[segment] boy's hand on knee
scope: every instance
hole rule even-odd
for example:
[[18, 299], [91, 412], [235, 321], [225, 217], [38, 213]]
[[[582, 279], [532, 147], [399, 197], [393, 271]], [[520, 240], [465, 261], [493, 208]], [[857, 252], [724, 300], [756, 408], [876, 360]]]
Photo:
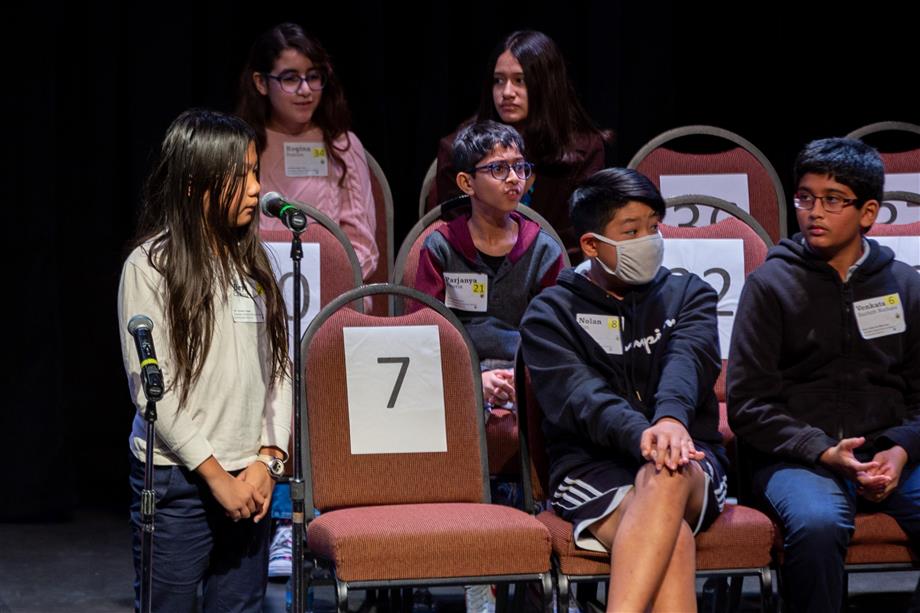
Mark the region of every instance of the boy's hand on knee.
[[854, 450], [864, 444], [865, 437], [844, 438], [836, 445], [827, 449], [820, 455], [819, 460], [822, 464], [841, 475], [855, 482], [860, 483], [860, 473], [866, 473], [862, 478], [870, 484], [878, 483], [879, 479], [868, 479], [875, 476], [879, 466], [878, 461], [861, 462], [855, 457]]
[[655, 464], [657, 471], [665, 467], [672, 471], [676, 471], [679, 467], [687, 465], [692, 460], [700, 460], [704, 457], [703, 453], [695, 449], [692, 439], [683, 424], [674, 418], [663, 418], [644, 431], [640, 440], [640, 450], [643, 458]]

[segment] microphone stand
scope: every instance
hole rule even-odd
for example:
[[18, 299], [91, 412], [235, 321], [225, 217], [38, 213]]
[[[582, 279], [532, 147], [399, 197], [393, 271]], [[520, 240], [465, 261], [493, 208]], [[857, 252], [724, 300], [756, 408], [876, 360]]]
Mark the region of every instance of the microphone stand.
[[292, 396], [294, 424], [293, 475], [290, 481], [292, 504], [292, 613], [305, 613], [306, 589], [303, 562], [304, 558], [305, 520], [305, 491], [303, 469], [301, 454], [302, 396], [302, 358], [299, 345], [301, 333], [301, 297], [302, 289], [300, 264], [303, 254], [300, 236], [307, 226], [306, 216], [301, 212], [287, 216], [288, 226], [292, 233], [291, 254], [293, 265], [293, 340], [295, 344], [293, 354]]
[[155, 526], [155, 516], [156, 494], [153, 486], [155, 431], [155, 423], [157, 419], [156, 401], [162, 397], [162, 385], [157, 391], [151, 390], [148, 379], [142, 374], [144, 389], [147, 400], [144, 418], [146, 423], [146, 436], [144, 488], [141, 493], [140, 510], [142, 523], [140, 609], [142, 613], [150, 613], [152, 609], [152, 556], [153, 534]]

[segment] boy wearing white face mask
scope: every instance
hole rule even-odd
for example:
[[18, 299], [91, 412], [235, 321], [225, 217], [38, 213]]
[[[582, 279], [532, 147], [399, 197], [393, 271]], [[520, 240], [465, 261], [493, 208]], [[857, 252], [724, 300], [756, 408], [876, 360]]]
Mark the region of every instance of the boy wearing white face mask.
[[713, 389], [721, 364], [718, 339], [715, 290], [695, 275], [673, 275], [662, 266], [663, 243], [657, 227], [666, 209], [657, 188], [639, 172], [627, 169], [605, 169], [582, 182], [570, 198], [571, 217], [587, 262], [561, 273], [555, 285], [534, 298], [522, 322], [522, 351], [544, 414], [554, 511], [573, 523], [575, 543], [585, 549], [610, 552], [613, 560], [607, 610], [696, 610], [694, 533], [707, 527], [720, 514], [725, 498], [725, 469], [727, 461], [718, 430], [718, 405]]

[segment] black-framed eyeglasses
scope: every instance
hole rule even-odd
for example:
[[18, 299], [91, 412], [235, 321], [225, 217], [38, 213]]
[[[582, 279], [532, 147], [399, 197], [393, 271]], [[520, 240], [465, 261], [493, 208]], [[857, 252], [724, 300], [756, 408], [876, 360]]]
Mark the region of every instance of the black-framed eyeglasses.
[[797, 192], [793, 197], [793, 202], [796, 209], [803, 210], [812, 210], [817, 200], [822, 200], [824, 211], [831, 213], [838, 213], [842, 211], [844, 207], [852, 205], [860, 199], [858, 198], [846, 198], [836, 195], [817, 196], [808, 192]]
[[276, 80], [279, 84], [282, 90], [288, 93], [296, 93], [300, 89], [302, 82], [306, 84], [309, 90], [317, 92], [322, 90], [326, 83], [326, 76], [322, 72], [313, 70], [302, 76], [294, 72], [284, 73], [280, 75], [264, 74], [265, 77]]
[[498, 161], [473, 168], [474, 172], [488, 169], [492, 177], [499, 181], [503, 181], [507, 179], [512, 170], [519, 179], [526, 180], [532, 175], [534, 165], [526, 161], [520, 161], [510, 164], [504, 161]]

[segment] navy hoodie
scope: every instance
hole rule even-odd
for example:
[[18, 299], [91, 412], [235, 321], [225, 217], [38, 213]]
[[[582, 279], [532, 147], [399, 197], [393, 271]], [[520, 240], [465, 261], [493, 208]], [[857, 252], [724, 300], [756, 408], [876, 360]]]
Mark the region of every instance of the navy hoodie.
[[[867, 436], [867, 443], [856, 455], [864, 457], [897, 444], [907, 450], [911, 463], [920, 460], [920, 275], [908, 265], [894, 260], [892, 251], [869, 239], [870, 254], [845, 283], [831, 266], [804, 247], [800, 234], [772, 248], [765, 263], [746, 279], [734, 325], [728, 370], [728, 409], [731, 428], [743, 443], [751, 449], [755, 467], [784, 459], [814, 465], [823, 451], [845, 438]], [[906, 324], [905, 331], [867, 340], [861, 335], [853, 302], [898, 295]]]
[[[643, 461], [639, 448], [642, 432], [663, 417], [673, 417], [685, 425], [694, 439], [710, 444], [726, 464], [718, 430], [718, 405], [713, 388], [721, 367], [716, 313], [717, 293], [696, 275], [673, 275], [663, 266], [650, 284], [639, 286], [620, 301], [571, 268], [561, 272], [555, 287], [548, 288], [534, 299], [523, 318], [521, 329], [523, 357], [531, 373], [534, 390], [544, 413], [544, 430], [550, 462], [550, 483], [552, 488], [581, 465], [608, 458], [621, 465], [638, 467]], [[623, 355], [608, 353], [578, 322], [578, 315], [620, 316]]]

